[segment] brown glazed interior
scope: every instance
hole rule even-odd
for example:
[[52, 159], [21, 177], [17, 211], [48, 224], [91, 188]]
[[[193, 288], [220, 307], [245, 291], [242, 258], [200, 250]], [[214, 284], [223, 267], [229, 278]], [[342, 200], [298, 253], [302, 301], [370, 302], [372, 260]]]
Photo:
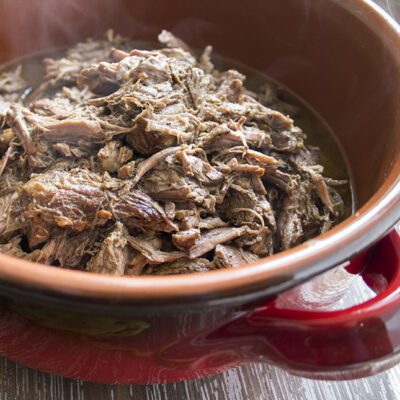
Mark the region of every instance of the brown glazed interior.
[[139, 40], [154, 40], [162, 28], [170, 29], [197, 49], [211, 43], [217, 53], [261, 70], [289, 87], [318, 111], [333, 128], [347, 154], [353, 173], [359, 209], [356, 214], [330, 232], [291, 250], [244, 267], [189, 276], [119, 278], [66, 270], [36, 264], [0, 255], [0, 279], [15, 285], [86, 297], [135, 301], [155, 301], [188, 298], [215, 298], [254, 291], [296, 275], [305, 278], [335, 265], [382, 236], [400, 218], [400, 35], [398, 26], [367, 0], [249, 0], [245, 2], [238, 0], [225, 1], [205, 0], [200, 1], [174, 0], [89, 0], [85, 1], [33, 0], [26, 2], [11, 2], [3, 0], [0, 4], [0, 60], [5, 61], [21, 55], [76, 42], [90, 36], [99, 36], [108, 28]]

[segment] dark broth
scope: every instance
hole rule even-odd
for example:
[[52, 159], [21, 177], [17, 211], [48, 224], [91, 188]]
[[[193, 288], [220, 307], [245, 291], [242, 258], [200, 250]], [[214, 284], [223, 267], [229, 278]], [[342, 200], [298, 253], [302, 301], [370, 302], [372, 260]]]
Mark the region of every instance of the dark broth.
[[[246, 88], [257, 93], [261, 87], [267, 83], [278, 89], [279, 99], [297, 107], [299, 111], [293, 118], [296, 126], [300, 127], [307, 135], [306, 144], [320, 148], [319, 162], [324, 168], [324, 175], [337, 180], [347, 180], [348, 184], [336, 187], [344, 202], [345, 206], [344, 219], [352, 214], [355, 208], [355, 199], [350, 168], [340, 144], [336, 138], [333, 131], [320, 115], [307, 103], [289, 89], [267, 76], [249, 67], [225, 58], [214, 56], [213, 61], [219, 70], [235, 69], [246, 75]], [[31, 92], [42, 82], [45, 71], [42, 62], [45, 57], [58, 58], [63, 56], [64, 49], [54, 49], [13, 60], [3, 65], [0, 70], [14, 70], [18, 65], [22, 65], [22, 76], [27, 82], [30, 87], [23, 93], [23, 103], [29, 104]], [[160, 44], [139, 42], [135, 47], [145, 49], [160, 48]]]

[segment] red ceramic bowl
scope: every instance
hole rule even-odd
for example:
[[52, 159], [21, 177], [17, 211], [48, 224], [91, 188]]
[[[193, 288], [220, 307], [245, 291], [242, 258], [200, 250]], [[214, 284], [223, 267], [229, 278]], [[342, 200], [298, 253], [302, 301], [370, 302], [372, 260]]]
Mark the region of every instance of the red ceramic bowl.
[[[0, 255], [0, 351], [9, 358], [38, 369], [65, 376], [109, 383], [160, 383], [200, 377], [250, 362], [271, 363], [303, 376], [334, 379], [360, 377], [385, 369], [399, 361], [400, 343], [400, 239], [395, 231], [378, 242], [400, 218], [400, 33], [397, 24], [368, 0], [279, 0], [219, 1], [91, 0], [83, 2], [48, 1], [11, 2], [3, 0], [0, 4], [0, 60], [5, 61], [21, 55], [71, 43], [103, 33], [108, 27], [139, 40], [153, 40], [162, 28], [170, 29], [196, 48], [212, 43], [218, 53], [263, 71], [292, 89], [318, 111], [335, 131], [350, 161], [359, 207], [355, 214], [331, 231], [296, 248], [244, 267], [188, 276], [121, 278], [97, 275], [40, 265]], [[273, 301], [277, 294], [351, 258], [352, 272], [360, 272], [371, 287], [380, 282], [380, 292], [375, 299], [344, 311], [324, 312], [278, 309]]]

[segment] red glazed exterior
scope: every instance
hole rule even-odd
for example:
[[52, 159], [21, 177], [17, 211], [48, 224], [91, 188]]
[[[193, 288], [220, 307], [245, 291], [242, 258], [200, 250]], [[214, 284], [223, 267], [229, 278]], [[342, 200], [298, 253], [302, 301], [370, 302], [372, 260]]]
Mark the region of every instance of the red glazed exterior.
[[[356, 214], [330, 232], [297, 248], [242, 268], [187, 277], [140, 278], [134, 279], [108, 277], [37, 265], [0, 255], [0, 289], [3, 297], [0, 314], [0, 351], [8, 357], [29, 366], [60, 375], [108, 383], [158, 383], [197, 378], [249, 362], [264, 362], [277, 365], [294, 373], [317, 378], [354, 378], [377, 372], [394, 364], [399, 358], [399, 238], [395, 232], [378, 244], [364, 274], [367, 282], [371, 272], [383, 274], [390, 284], [375, 300], [342, 312], [318, 313], [277, 309], [271, 302], [277, 294], [354, 256], [375, 242], [396, 223], [400, 215], [400, 117], [398, 113], [400, 98], [400, 35], [395, 23], [376, 10], [368, 0], [249, 1], [244, 9], [242, 1], [220, 2], [206, 0], [202, 2], [142, 0], [121, 1], [87, 0], [78, 9], [69, 2], [46, 2], [33, 0], [22, 4], [0, 0], [0, 58], [4, 61], [28, 52], [71, 43], [110, 27], [139, 39], [152, 40], [161, 28], [171, 29], [198, 48], [212, 42], [219, 53], [264, 71], [287, 85], [316, 108], [334, 129], [346, 152], [352, 168], [360, 207]], [[48, 17], [53, 4], [61, 19]], [[356, 268], [365, 260], [365, 254], [353, 262]]]
[[394, 231], [372, 249], [353, 261], [350, 267], [353, 273], [362, 272], [362, 277], [373, 286], [372, 277], [383, 276], [388, 283], [387, 287], [373, 300], [346, 310], [330, 312], [314, 312], [276, 308], [273, 301], [249, 313], [226, 305], [203, 310], [189, 309], [183, 313], [159, 314], [154, 310], [147, 312], [130, 310], [129, 316], [105, 317], [94, 316], [89, 313], [65, 310], [61, 313], [49, 307], [40, 308], [15, 301], [4, 304], [0, 313], [0, 348], [7, 357], [31, 367], [63, 376], [107, 383], [143, 384], [162, 383], [199, 378], [250, 362], [263, 362], [284, 368], [292, 373], [313, 378], [328, 379], [354, 379], [379, 372], [400, 362], [400, 236]]

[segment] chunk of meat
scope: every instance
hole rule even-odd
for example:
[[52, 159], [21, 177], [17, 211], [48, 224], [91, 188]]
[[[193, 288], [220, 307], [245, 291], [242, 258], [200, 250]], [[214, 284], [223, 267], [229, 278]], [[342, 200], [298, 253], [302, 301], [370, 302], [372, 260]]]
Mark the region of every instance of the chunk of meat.
[[0, 241], [4, 241], [11, 237], [23, 227], [23, 222], [20, 213], [21, 211], [19, 203], [19, 196], [18, 192], [10, 192], [0, 197]]
[[217, 217], [206, 217], [208, 218], [201, 219], [199, 222], [198, 226], [200, 229], [204, 229], [209, 230], [218, 228], [227, 227], [228, 223], [222, 220], [221, 218]]
[[128, 48], [133, 44], [117, 35], [112, 36], [114, 37], [109, 37], [105, 40], [93, 40], [89, 39], [84, 42], [80, 43], [66, 51], [64, 57], [56, 59], [48, 58], [44, 59], [44, 64], [46, 71], [44, 78], [44, 82], [36, 89], [32, 96], [33, 100], [45, 97], [51, 97], [59, 90], [68, 87], [76, 85], [79, 74], [82, 69], [94, 63], [98, 63], [102, 61], [111, 61], [110, 55], [112, 48], [117, 46], [122, 49]]
[[243, 91], [244, 93], [244, 87], [243, 83], [246, 77], [235, 70], [229, 70], [222, 74], [220, 78], [221, 82], [216, 94], [221, 97], [222, 97], [231, 102], [238, 103], [242, 102]]
[[[177, 153], [177, 156], [180, 161], [182, 165], [183, 171], [187, 170], [190, 172], [184, 175], [189, 175], [194, 177], [198, 182], [205, 186], [216, 186], [220, 184], [224, 179], [224, 175], [219, 171], [207, 162], [198, 157], [189, 154], [185, 156], [185, 161], [183, 162], [179, 157], [179, 153]], [[181, 151], [180, 154], [186, 154], [186, 151]]]
[[216, 245], [215, 251], [215, 255], [213, 260], [213, 264], [218, 268], [222, 268], [237, 267], [242, 265], [248, 263], [252, 262], [258, 259], [258, 256], [251, 252], [231, 246], [223, 245]]
[[28, 255], [22, 250], [20, 246], [21, 239], [19, 236], [15, 236], [17, 237], [12, 238], [9, 242], [4, 244], [0, 244], [0, 254], [3, 254], [20, 258], [25, 259]]
[[192, 202], [203, 207], [210, 212], [214, 212], [216, 201], [215, 196], [212, 194], [214, 190], [211, 186], [216, 186], [222, 182], [225, 177], [219, 171], [206, 162], [197, 157], [189, 155], [188, 160], [192, 168], [192, 175], [186, 176], [183, 172], [185, 168], [179, 160], [178, 154], [169, 156], [161, 163], [143, 177], [140, 185], [143, 191], [147, 193], [153, 198], [157, 200], [179, 202], [177, 203]]
[[134, 276], [140, 275], [145, 267], [149, 263], [146, 257], [145, 257], [140, 253], [130, 249], [130, 253], [133, 253], [130, 258], [129, 264], [128, 265], [125, 270], [125, 275]]
[[322, 176], [319, 175], [313, 179], [315, 186], [316, 192], [323, 203], [331, 213], [334, 213], [334, 206], [329, 193], [327, 185], [324, 180]]
[[120, 221], [129, 228], [150, 229], [158, 231], [172, 232], [178, 229], [176, 225], [168, 218], [161, 206], [146, 194], [139, 190], [130, 189], [128, 186], [122, 190], [113, 200], [112, 205], [112, 211], [114, 216], [117, 221]]
[[118, 178], [125, 180], [132, 178], [135, 174], [136, 167], [136, 163], [135, 161], [131, 161], [126, 164], [120, 167], [118, 171]]
[[320, 233], [324, 217], [320, 215], [319, 211], [312, 196], [313, 189], [313, 185], [310, 183], [298, 184], [296, 190], [286, 195], [283, 201], [281, 209], [277, 216], [277, 233], [279, 240], [281, 250], [289, 249], [301, 243], [309, 237], [314, 236], [316, 232]]
[[20, 188], [29, 176], [26, 171], [22, 171], [17, 164], [17, 162], [13, 162], [8, 164], [7, 168], [3, 172], [3, 173], [0, 177], [0, 197], [10, 194], [14, 192], [18, 192]]
[[276, 169], [268, 169], [261, 179], [275, 186], [279, 189], [286, 193], [291, 193], [295, 189], [297, 182], [296, 178], [289, 174]]
[[185, 42], [178, 38], [170, 32], [166, 30], [162, 30], [158, 37], [159, 42], [160, 42], [167, 45], [168, 47], [173, 48], [179, 48], [184, 50], [185, 51], [190, 52], [190, 48], [189, 47]]
[[182, 230], [186, 230], [199, 227], [200, 219], [199, 212], [197, 208], [192, 208], [194, 209], [187, 209], [189, 210], [183, 209], [177, 210], [175, 213], [175, 217], [179, 224], [179, 229]]
[[241, 226], [243, 227], [235, 228], [230, 227], [226, 228], [219, 228], [211, 230], [206, 233], [197, 241], [195, 245], [191, 247], [189, 251], [189, 255], [190, 259], [194, 259], [203, 255], [214, 249], [217, 245], [228, 242], [234, 239], [239, 237], [244, 234], [250, 232], [247, 226]]
[[113, 48], [110, 53], [110, 57], [113, 62], [118, 62], [129, 56], [129, 53], [125, 51], [115, 48]]
[[111, 52], [113, 48], [117, 47], [122, 50], [127, 50], [133, 47], [134, 43], [128, 39], [116, 34], [111, 29], [106, 31], [104, 38], [99, 40], [88, 39], [75, 45], [67, 50], [66, 55], [69, 59], [84, 65], [104, 61], [111, 60]]
[[296, 210], [297, 206], [295, 202], [288, 198], [284, 203], [283, 208], [279, 215], [277, 222], [278, 233], [280, 240], [280, 245], [282, 250], [289, 249], [301, 243], [303, 236], [303, 226], [300, 214]]
[[105, 139], [105, 133], [98, 121], [79, 119], [76, 120], [70, 119], [56, 122], [51, 122], [41, 127], [41, 136], [45, 139], [52, 142], [64, 142], [74, 144], [81, 144], [83, 140], [88, 143], [102, 143]]
[[185, 250], [195, 245], [196, 240], [200, 238], [201, 234], [200, 235], [200, 230], [191, 228], [193, 229], [178, 232], [172, 235], [172, 240], [174, 244], [178, 249]]
[[304, 165], [301, 165], [300, 168], [307, 173], [308, 173], [311, 179], [314, 184], [315, 190], [318, 196], [327, 209], [332, 213], [334, 213], [334, 206], [330, 197], [327, 185], [324, 179], [321, 174], [316, 171], [312, 167], [308, 167]]
[[66, 157], [71, 157], [73, 154], [69, 145], [65, 143], [55, 143], [53, 146], [54, 149], [61, 154]]
[[97, 239], [97, 235], [95, 231], [85, 231], [80, 233], [69, 235], [65, 232], [61, 235], [55, 238], [56, 242], [56, 246], [53, 257], [58, 262], [61, 267], [68, 268], [84, 268], [86, 263], [94, 251], [94, 244]]
[[50, 99], [46, 98], [40, 99], [36, 101], [30, 105], [30, 110], [39, 115], [44, 116], [52, 116], [58, 118], [66, 117], [70, 113], [73, 111], [73, 106], [68, 98], [62, 97], [58, 98]]
[[82, 106], [82, 104], [89, 100], [93, 95], [87, 90], [80, 90], [76, 87], [64, 87], [51, 98], [42, 98], [33, 102], [29, 105], [29, 109], [35, 114], [46, 117], [52, 117], [58, 120], [66, 118], [76, 110]]
[[0, 132], [0, 153], [5, 153], [8, 149], [12, 143], [15, 138], [15, 137], [14, 133], [12, 129], [8, 128], [1, 131]]
[[230, 163], [228, 164], [231, 169], [232, 172], [243, 173], [243, 174], [252, 175], [260, 177], [264, 176], [265, 170], [257, 165], [246, 164], [242, 164], [237, 161], [236, 159], [232, 159]]
[[81, 65], [65, 57], [58, 59], [47, 58], [43, 60], [46, 71], [44, 78], [44, 82], [32, 93], [31, 97], [32, 101], [45, 97], [48, 97], [52, 95], [60, 89], [66, 86], [73, 86], [81, 68]]
[[271, 83], [266, 83], [261, 89], [259, 94], [254, 95], [260, 103], [268, 107], [280, 112], [293, 118], [299, 116], [300, 110], [298, 106], [285, 102], [287, 101], [282, 100], [282, 94], [285, 94], [285, 89], [274, 87]]
[[6, 117], [9, 111], [11, 103], [10, 103], [5, 100], [4, 96], [0, 95], [0, 129], [4, 127], [6, 124]]
[[275, 245], [276, 241], [275, 236], [273, 236], [276, 234], [269, 229], [263, 227], [258, 234], [254, 235], [249, 235], [248, 241], [245, 243], [247, 248], [254, 254], [260, 257], [267, 257], [273, 255], [275, 250]]
[[212, 46], [206, 46], [200, 58], [199, 62], [199, 66], [205, 73], [210, 74], [214, 69], [214, 65], [211, 60], [211, 55], [213, 50]]
[[242, 145], [248, 145], [255, 148], [264, 149], [270, 149], [272, 141], [269, 133], [254, 127], [244, 127], [239, 130], [233, 130], [224, 123], [216, 127], [209, 132], [201, 133], [199, 136], [200, 143], [202, 147], [215, 151], [216, 150], [222, 150], [228, 147], [234, 147]]
[[0, 160], [0, 178], [3, 173], [9, 161], [11, 161], [16, 154], [17, 153], [13, 144], [11, 144], [8, 148], [3, 156]]
[[189, 259], [185, 258], [182, 258], [173, 262], [156, 265], [152, 265], [147, 268], [144, 272], [144, 274], [149, 275], [172, 275], [193, 273], [210, 271], [212, 268], [212, 264], [207, 259], [201, 258], [194, 260]]
[[150, 264], [160, 264], [175, 261], [186, 256], [185, 252], [177, 251], [172, 251], [168, 252], [160, 250], [150, 241], [148, 239], [139, 237], [128, 236], [127, 239], [130, 246], [135, 250], [141, 254], [147, 259]]
[[176, 207], [175, 203], [171, 202], [166, 202], [164, 207], [166, 215], [172, 220], [175, 219], [176, 213]]
[[210, 194], [209, 190], [201, 186], [192, 178], [185, 177], [184, 175], [175, 169], [167, 168], [172, 166], [163, 163], [160, 167], [149, 172], [142, 180], [141, 185], [141, 189], [155, 199], [163, 201], [171, 201], [179, 203], [192, 202], [202, 206], [211, 212], [215, 209], [215, 205], [216, 201], [214, 196]]
[[287, 131], [291, 131], [294, 127], [292, 120], [279, 112], [266, 107], [262, 105], [249, 95], [243, 94], [240, 102], [233, 102], [219, 98], [215, 93], [207, 95], [204, 104], [203, 110], [203, 115], [206, 120], [217, 122], [220, 124], [229, 124], [233, 121], [239, 121], [245, 119], [247, 128], [254, 125], [268, 133]]
[[79, 86], [88, 85], [89, 89], [94, 93], [98, 95], [108, 95], [114, 92], [120, 88], [120, 84], [118, 80], [118, 70], [116, 65], [114, 64], [103, 62], [97, 65], [92, 65], [82, 70], [81, 71], [77, 81]]
[[229, 221], [234, 225], [239, 226], [246, 223], [251, 225], [257, 216], [253, 212], [258, 201], [257, 196], [252, 189], [251, 180], [247, 178], [236, 179], [235, 183], [231, 185], [222, 203], [218, 209], [225, 219]]
[[272, 143], [270, 148], [280, 152], [287, 152], [291, 153], [299, 151], [304, 145], [304, 135], [302, 131], [298, 127], [294, 127], [289, 130], [285, 130], [277, 132], [273, 132], [271, 135]]
[[158, 166], [168, 157], [175, 154], [181, 148], [178, 146], [176, 147], [170, 147], [160, 151], [154, 154], [150, 157], [140, 163], [137, 169], [135, 177], [132, 182], [132, 185], [136, 185], [145, 174], [154, 168]]
[[51, 239], [44, 245], [42, 249], [37, 249], [28, 254], [24, 257], [26, 260], [38, 263], [50, 265], [54, 264], [55, 261], [54, 254], [56, 250], [57, 246], [57, 240], [55, 239]]
[[111, 173], [116, 172], [127, 162], [132, 159], [133, 155], [133, 151], [126, 146], [122, 146], [119, 141], [109, 141], [98, 153], [98, 157], [101, 163], [103, 170]]
[[[81, 87], [87, 86], [92, 93], [103, 96], [107, 96], [117, 91], [122, 86], [125, 81], [129, 80], [131, 71], [135, 70], [149, 55], [148, 53], [133, 52], [126, 57], [122, 57], [118, 62], [108, 63], [110, 62], [101, 62], [97, 64], [92, 64], [81, 70], [79, 75], [77, 78], [77, 84]], [[110, 54], [111, 57], [115, 56], [115, 52], [111, 51]]]
[[257, 202], [254, 209], [258, 214], [262, 216], [264, 222], [272, 232], [275, 232], [276, 228], [276, 224], [275, 211], [266, 197], [267, 196], [259, 195], [257, 197]]
[[24, 258], [34, 262], [51, 265], [56, 263], [63, 268], [83, 268], [90, 257], [90, 252], [97, 235], [92, 232], [83, 232], [75, 235], [69, 236], [65, 232], [60, 235], [56, 236], [48, 241], [46, 243], [41, 249], [37, 249], [25, 256]]
[[127, 137], [128, 143], [138, 152], [143, 154], [150, 155], [168, 147], [175, 146], [178, 144], [189, 143], [193, 140], [193, 133], [197, 131], [198, 121], [192, 114], [184, 113], [176, 115], [169, 115], [155, 114], [151, 111], [145, 111], [135, 119], [134, 127]]
[[[169, 105], [181, 102], [184, 96], [182, 93], [174, 93], [171, 81], [166, 81], [147, 85], [140, 80], [133, 84], [129, 81], [123, 84], [120, 89], [111, 95], [99, 98], [94, 98], [88, 101], [89, 104], [97, 107], [106, 107], [111, 110], [117, 115], [129, 116], [133, 120], [137, 117], [145, 110], [151, 111], [150, 107], [155, 110], [161, 113], [166, 110]], [[180, 112], [184, 112], [185, 108], [177, 110], [175, 113]]]
[[[81, 231], [97, 225], [102, 225], [114, 216], [118, 221], [122, 221], [129, 227], [143, 228], [159, 230], [170, 232], [178, 228], [169, 220], [163, 209], [146, 194], [136, 190], [131, 191], [124, 189], [116, 196], [108, 187], [119, 184], [111, 180], [105, 182], [100, 176], [87, 172], [77, 171], [66, 174], [61, 171], [53, 171], [49, 173], [37, 176], [24, 185], [22, 189], [23, 197], [27, 204], [25, 213], [25, 217], [31, 222], [33, 232], [39, 231], [41, 235], [31, 240], [41, 240], [49, 235], [49, 229], [56, 227]], [[110, 195], [113, 200], [111, 206], [112, 214], [108, 210], [110, 206]]]
[[259, 166], [270, 169], [280, 167], [280, 162], [274, 157], [251, 149], [246, 146], [236, 146], [220, 151], [213, 159], [213, 161], [218, 161], [223, 162], [229, 164], [229, 161], [235, 159], [251, 163], [255, 163]]
[[29, 155], [35, 154], [36, 148], [33, 142], [31, 132], [27, 125], [23, 115], [19, 106], [12, 105], [7, 115], [7, 123], [12, 129], [15, 135], [20, 141], [26, 152]]
[[124, 275], [126, 267], [129, 261], [129, 254], [127, 246], [127, 239], [128, 233], [125, 227], [121, 223], [117, 222], [111, 233], [106, 237], [100, 247], [100, 250], [92, 257], [87, 266], [87, 270], [91, 272], [95, 272], [103, 274], [109, 274], [119, 276]]
[[83, 170], [73, 170], [68, 172], [53, 170], [46, 173], [35, 176], [21, 187], [21, 199], [24, 209], [24, 216], [30, 225], [29, 239], [30, 245], [34, 246], [47, 240], [55, 228], [65, 229], [80, 232], [91, 227], [104, 225], [108, 218], [103, 218], [100, 211], [108, 207], [107, 185], [99, 175]]

